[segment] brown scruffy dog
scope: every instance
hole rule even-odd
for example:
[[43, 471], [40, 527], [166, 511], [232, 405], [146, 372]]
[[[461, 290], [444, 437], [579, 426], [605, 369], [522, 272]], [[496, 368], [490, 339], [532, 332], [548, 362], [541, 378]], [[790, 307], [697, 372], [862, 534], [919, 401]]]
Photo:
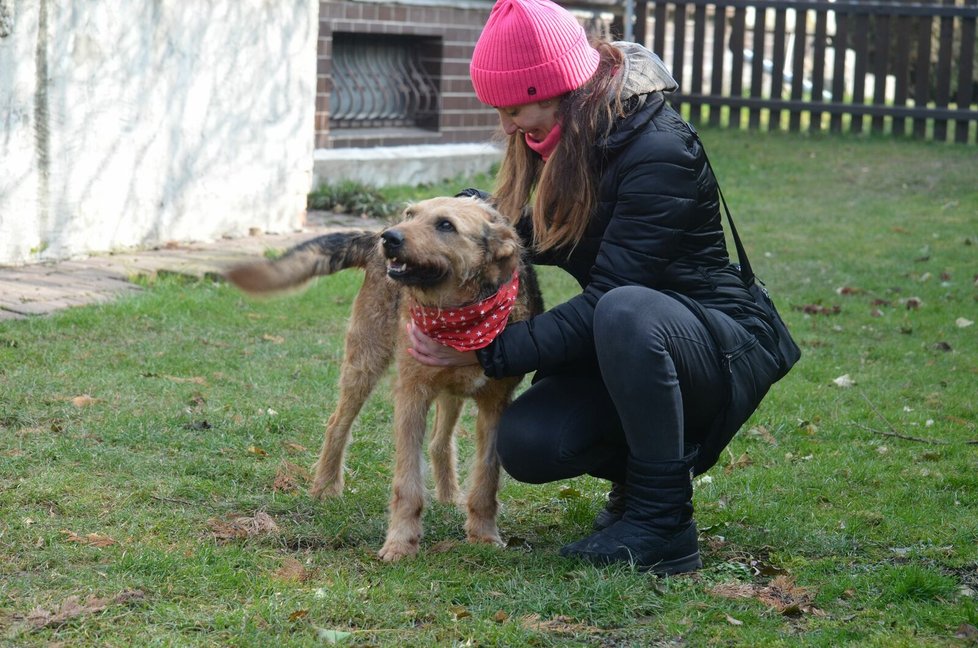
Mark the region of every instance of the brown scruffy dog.
[[344, 456], [354, 420], [391, 360], [397, 358], [397, 375], [394, 388], [396, 460], [386, 540], [378, 555], [388, 562], [417, 553], [422, 532], [421, 518], [424, 502], [422, 460], [427, 414], [433, 401], [436, 405], [434, 432], [429, 447], [438, 501], [462, 504], [457, 479], [454, 431], [465, 396], [477, 402], [477, 450], [472, 462], [467, 507], [466, 535], [469, 542], [501, 543], [496, 524], [499, 465], [495, 449], [496, 427], [503, 409], [507, 406], [521, 378], [488, 379], [479, 366], [436, 368], [417, 363], [406, 351], [406, 326], [414, 311], [415, 320], [457, 313], [458, 307], [484, 303], [508, 288], [514, 296], [507, 321], [522, 321], [542, 311], [543, 304], [532, 268], [524, 265], [519, 237], [507, 221], [486, 202], [467, 198], [433, 198], [407, 207], [400, 222], [380, 232], [348, 230], [327, 234], [294, 247], [279, 259], [240, 266], [227, 273], [228, 279], [247, 293], [267, 293], [295, 287], [318, 275], [327, 275], [352, 266], [365, 269], [364, 283], [354, 303], [346, 338], [337, 408], [329, 418], [311, 489], [312, 496], [339, 495], [343, 489]]

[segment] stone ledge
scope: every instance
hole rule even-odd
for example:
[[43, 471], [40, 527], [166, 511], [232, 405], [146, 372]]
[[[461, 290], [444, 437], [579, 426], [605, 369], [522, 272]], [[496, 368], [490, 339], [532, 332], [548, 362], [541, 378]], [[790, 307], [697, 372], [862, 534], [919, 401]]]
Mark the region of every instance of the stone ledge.
[[493, 144], [474, 144], [421, 145], [362, 148], [317, 149], [314, 153], [313, 190], [323, 184], [334, 184], [344, 181], [353, 181], [376, 187], [396, 185], [414, 186], [438, 182], [458, 177], [487, 172], [501, 160], [502, 149]]

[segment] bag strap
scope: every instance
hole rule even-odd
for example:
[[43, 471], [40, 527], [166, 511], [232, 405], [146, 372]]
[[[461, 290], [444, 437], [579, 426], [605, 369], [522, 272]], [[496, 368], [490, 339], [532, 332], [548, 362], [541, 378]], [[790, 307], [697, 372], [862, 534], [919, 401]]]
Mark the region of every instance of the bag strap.
[[726, 216], [735, 245], [742, 276], [746, 286], [750, 286], [756, 279], [744, 247], [738, 233], [733, 219], [724, 196], [720, 187], [718, 179], [707, 154], [706, 150], [701, 141], [695, 128], [686, 121], [686, 126], [694, 136], [700, 142], [707, 165], [714, 177], [716, 183], [718, 194]]

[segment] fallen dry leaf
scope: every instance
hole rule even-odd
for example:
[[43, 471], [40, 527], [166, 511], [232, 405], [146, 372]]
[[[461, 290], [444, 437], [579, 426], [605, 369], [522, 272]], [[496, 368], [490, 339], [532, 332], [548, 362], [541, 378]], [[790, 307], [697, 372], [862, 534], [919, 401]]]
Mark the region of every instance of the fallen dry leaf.
[[24, 621], [31, 629], [54, 628], [59, 627], [73, 619], [103, 611], [111, 604], [124, 604], [145, 598], [144, 593], [140, 590], [126, 590], [112, 598], [101, 598], [91, 595], [83, 604], [80, 597], [76, 595], [69, 596], [57, 607], [51, 610], [39, 606], [24, 616], [13, 615], [15, 619]]
[[306, 447], [298, 443], [290, 441], [283, 441], [282, 444], [287, 451], [291, 453], [299, 453], [304, 452], [308, 449]]
[[851, 388], [856, 384], [854, 380], [848, 374], [844, 374], [833, 380], [833, 383], [837, 386], [843, 388]]
[[796, 308], [795, 309], [809, 315], [836, 315], [841, 313], [841, 307], [837, 305], [829, 306], [825, 306], [821, 304], [807, 304]]
[[311, 479], [309, 472], [303, 467], [287, 461], [282, 461], [275, 476], [272, 488], [276, 492], [294, 492], [298, 490]]
[[279, 580], [291, 582], [305, 582], [311, 578], [313, 574], [300, 562], [294, 558], [290, 557], [286, 557], [279, 569], [274, 572], [274, 576]]
[[956, 327], [961, 328], [965, 328], [973, 325], [974, 321], [967, 319], [963, 317], [960, 317], [955, 320]]
[[209, 519], [208, 523], [213, 537], [218, 540], [225, 541], [245, 539], [256, 536], [277, 533], [279, 528], [272, 517], [264, 512], [259, 512], [253, 516], [234, 516], [227, 520]]
[[725, 617], [727, 622], [731, 625], [738, 626], [742, 626], [744, 622], [735, 618], [728, 614], [726, 614]]
[[750, 428], [747, 432], [748, 436], [758, 438], [771, 445], [779, 445], [776, 439], [765, 426], [759, 425]]
[[471, 612], [463, 606], [457, 605], [449, 607], [449, 610], [454, 620], [458, 620], [469, 617], [471, 616]]
[[92, 405], [100, 401], [99, 400], [91, 396], [86, 394], [71, 398], [71, 404], [77, 408], [83, 408]]
[[593, 634], [597, 634], [602, 632], [600, 628], [582, 623], [576, 622], [569, 617], [561, 615], [544, 621], [537, 613], [532, 615], [524, 616], [521, 620], [522, 625], [529, 630], [552, 633], [560, 635]]
[[978, 642], [978, 628], [968, 623], [961, 623], [957, 629], [954, 636], [957, 639], [967, 640], [973, 642]]
[[118, 544], [115, 540], [108, 536], [96, 533], [90, 533], [84, 536], [80, 536], [69, 530], [65, 529], [60, 532], [66, 535], [66, 541], [100, 548]]
[[438, 542], [431, 546], [427, 551], [429, 553], [446, 553], [455, 550], [458, 546], [458, 542], [450, 539], [446, 539]]
[[722, 583], [710, 589], [710, 593], [723, 598], [738, 599], [752, 598], [786, 616], [795, 616], [803, 614], [811, 614], [815, 616], [825, 616], [824, 612], [812, 605], [813, 596], [808, 589], [797, 586], [792, 578], [786, 575], [779, 575], [773, 579], [765, 586], [753, 583]]
[[172, 382], [179, 383], [188, 383], [193, 384], [206, 385], [206, 379], [202, 377], [198, 376], [188, 377], [180, 377], [168, 375], [164, 375], [163, 378]]
[[735, 460], [725, 466], [724, 472], [728, 474], [735, 470], [747, 467], [753, 464], [753, 461], [749, 454], [745, 452]]
[[262, 340], [275, 344], [281, 344], [285, 341], [284, 337], [267, 334], [263, 334]]

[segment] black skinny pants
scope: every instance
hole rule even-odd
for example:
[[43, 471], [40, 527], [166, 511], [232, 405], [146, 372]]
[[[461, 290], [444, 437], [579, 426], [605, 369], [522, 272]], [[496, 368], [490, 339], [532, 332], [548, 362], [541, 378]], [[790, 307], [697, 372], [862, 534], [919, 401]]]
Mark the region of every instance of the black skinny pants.
[[540, 376], [505, 411], [500, 422], [497, 446], [503, 468], [517, 481], [543, 483], [588, 474], [614, 481], [623, 481], [628, 455], [647, 461], [667, 461], [682, 458], [685, 442], [698, 444], [724, 406], [725, 386], [715, 341], [700, 320], [682, 304], [658, 291], [634, 285], [612, 289], [599, 300], [594, 313], [594, 338], [598, 365]]

